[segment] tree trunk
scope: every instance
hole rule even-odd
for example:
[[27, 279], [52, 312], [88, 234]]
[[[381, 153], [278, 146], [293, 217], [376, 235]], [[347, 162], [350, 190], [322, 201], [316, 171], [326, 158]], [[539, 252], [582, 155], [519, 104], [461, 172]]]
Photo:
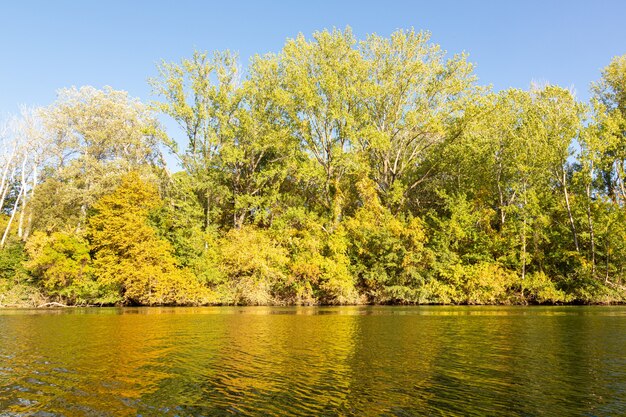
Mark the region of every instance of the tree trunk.
[[562, 170], [562, 185], [565, 198], [566, 206], [573, 238], [575, 248], [576, 252], [580, 252], [577, 234], [574, 219], [572, 213], [569, 199], [569, 195], [566, 184], [566, 175], [565, 170]]
[[527, 221], [525, 217], [523, 222], [522, 243], [522, 270], [521, 277], [523, 281], [525, 279], [526, 269], [526, 255], [527, 251], [526, 234], [526, 229]]
[[522, 272], [521, 277], [524, 281], [526, 273], [526, 261], [527, 247], [526, 230], [527, 224], [526, 207], [527, 203], [526, 192], [526, 186], [524, 183], [524, 204], [523, 213], [524, 221], [523, 219], [522, 240]]
[[4, 202], [10, 187], [10, 181], [13, 177], [15, 173], [16, 169], [16, 167], [14, 166], [9, 177], [8, 177], [6, 183], [3, 179], [2, 190], [0, 190], [1, 194], [0, 201], [0, 211], [4, 206]]
[[[14, 219], [16, 213], [19, 206], [19, 202], [21, 198], [24, 191], [24, 187], [21, 187], [17, 197], [16, 198], [11, 215], [8, 222], [4, 233], [1, 241], [0, 242], [0, 248], [3, 248], [6, 242], [10, 229], [12, 223]], [[25, 156], [22, 165], [22, 173], [25, 168], [27, 159], [27, 156]]]
[[591, 186], [593, 174], [593, 163], [591, 163], [590, 168], [590, 176], [589, 181], [586, 185], [587, 205], [586, 209], [587, 213], [588, 223], [590, 236], [591, 256], [592, 272], [592, 276], [595, 277], [596, 269], [595, 271], [596, 263], [596, 258], [595, 237], [593, 224], [593, 220], [591, 208], [592, 203], [591, 196]]
[[14, 219], [18, 206], [19, 201], [22, 193], [21, 189], [20, 192], [17, 197], [10, 217], [8, 222], [0, 244], [0, 248], [4, 248], [10, 229], [11, 225]]
[[623, 204], [626, 204], [626, 190], [624, 185], [623, 176], [623, 163], [619, 163], [616, 160], [615, 165], [615, 170], [617, 178], [617, 182], [619, 187], [619, 189], [621, 196], [621, 200]]
[[23, 199], [22, 205], [18, 222], [18, 230], [17, 234], [19, 239], [23, 241], [23, 234], [24, 216], [26, 205], [26, 197], [24, 193], [22, 193], [22, 201]]
[[0, 209], [2, 209], [4, 204], [4, 200], [6, 196], [7, 191], [9, 187], [8, 180], [13, 177], [15, 170], [15, 166], [9, 177], [8, 175], [10, 167], [11, 169], [11, 164], [15, 155], [15, 149], [10, 155], [6, 162], [5, 166], [3, 170], [2, 179], [0, 185], [0, 193], [2, 196], [0, 200]]
[[[24, 233], [23, 240], [26, 241], [29, 237], [32, 225], [32, 219], [33, 213], [31, 208], [29, 212], [26, 227]], [[37, 183], [38, 178], [37, 177], [37, 166], [35, 163], [33, 166], [33, 175], [31, 193], [30, 199], [33, 200], [35, 195], [35, 191]]]
[[19, 218], [18, 225], [18, 238], [22, 240], [23, 234], [23, 228], [25, 211], [27, 202], [26, 187], [26, 180], [25, 167], [24, 165], [21, 174], [21, 185], [20, 185], [22, 192], [21, 191], [22, 201], [22, 205]]
[[233, 217], [234, 227], [237, 229], [241, 229], [245, 220], [246, 215], [246, 211], [242, 210], [241, 212], [234, 211]]
[[606, 267], [605, 278], [605, 282], [606, 284], [609, 280], [609, 275], [610, 255], [610, 245], [607, 241], [606, 250]]
[[210, 212], [211, 198], [210, 191], [207, 190], [206, 194], [206, 198], [205, 219], [205, 230], [208, 231], [210, 224]]
[[[497, 178], [496, 180], [497, 184], [499, 199], [499, 206], [498, 210], [500, 215], [500, 231], [502, 231], [504, 227], [505, 219], [504, 203], [504, 199], [502, 187], [501, 183], [502, 165], [501, 161], [499, 159]], [[496, 155], [497, 159], [499, 157]]]
[[[210, 222], [210, 213], [211, 197], [210, 192], [208, 189], [205, 196], [206, 200], [206, 205], [204, 214], [205, 216], [204, 222], [205, 232], [209, 232]], [[205, 251], [208, 250], [209, 245], [208, 241], [205, 240]]]

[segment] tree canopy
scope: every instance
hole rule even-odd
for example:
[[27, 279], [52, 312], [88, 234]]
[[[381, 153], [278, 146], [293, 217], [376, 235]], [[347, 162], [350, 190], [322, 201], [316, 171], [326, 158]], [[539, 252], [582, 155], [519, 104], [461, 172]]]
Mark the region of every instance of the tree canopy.
[[[425, 33], [402, 29], [386, 37], [371, 35], [359, 41], [348, 27], [289, 39], [278, 53], [254, 56], [245, 69], [232, 51], [198, 52], [178, 62], [161, 62], [150, 81], [155, 101], [145, 104], [121, 91], [86, 87], [59, 90], [57, 101], [44, 108], [26, 110], [0, 127], [0, 224], [3, 234], [0, 252], [0, 305], [44, 298], [64, 303], [161, 305], [222, 304], [456, 303], [460, 304], [593, 303], [624, 302], [626, 295], [626, 56], [615, 57], [591, 86], [592, 100], [584, 104], [570, 90], [551, 84], [496, 91], [479, 83], [466, 54], [450, 56]], [[166, 150], [176, 157], [180, 171], [171, 173], [161, 154]], [[166, 133], [158, 120], [174, 120], [179, 130]]]

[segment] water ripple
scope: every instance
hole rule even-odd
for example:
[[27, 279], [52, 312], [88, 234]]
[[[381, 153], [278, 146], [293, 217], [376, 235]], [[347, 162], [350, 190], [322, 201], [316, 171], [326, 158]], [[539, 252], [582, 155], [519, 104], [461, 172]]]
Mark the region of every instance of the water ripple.
[[626, 409], [626, 360], [622, 352], [626, 342], [626, 307], [567, 307], [547, 309], [500, 308], [347, 307], [337, 308], [108, 309], [45, 313], [38, 311], [0, 311], [0, 417], [29, 416], [171, 416], [296, 415], [329, 416], [498, 415], [618, 415]]

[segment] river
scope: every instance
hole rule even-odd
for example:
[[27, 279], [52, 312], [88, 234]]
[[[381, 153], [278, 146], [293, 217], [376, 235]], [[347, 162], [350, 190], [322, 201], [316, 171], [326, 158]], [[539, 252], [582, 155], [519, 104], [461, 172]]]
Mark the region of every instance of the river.
[[626, 415], [626, 307], [591, 306], [543, 307], [368, 307], [319, 307], [107, 308], [44, 310], [0, 310], [0, 416], [229, 416], [233, 415], [390, 416], [436, 415]]

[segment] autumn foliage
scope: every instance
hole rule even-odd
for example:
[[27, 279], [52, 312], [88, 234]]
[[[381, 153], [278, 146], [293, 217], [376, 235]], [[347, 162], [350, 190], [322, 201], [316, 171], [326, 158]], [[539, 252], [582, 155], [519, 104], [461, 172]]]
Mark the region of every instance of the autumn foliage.
[[[624, 302], [626, 295], [626, 57], [616, 57], [603, 71], [589, 103], [580, 102], [571, 91], [551, 84], [497, 92], [479, 84], [467, 55], [447, 56], [426, 32], [398, 31], [387, 38], [373, 35], [358, 41], [349, 29], [320, 32], [288, 40], [280, 53], [254, 57], [243, 73], [233, 52], [196, 53], [180, 62], [162, 62], [150, 82], [155, 100], [147, 106], [118, 90], [86, 87], [61, 90], [55, 104], [26, 113], [6, 125], [0, 171], [1, 247], [0, 304], [22, 304], [44, 299], [78, 305], [323, 304], [384, 303], [500, 304]], [[174, 121], [180, 129], [166, 133], [157, 118]], [[162, 152], [166, 147], [179, 166], [166, 166]]]

